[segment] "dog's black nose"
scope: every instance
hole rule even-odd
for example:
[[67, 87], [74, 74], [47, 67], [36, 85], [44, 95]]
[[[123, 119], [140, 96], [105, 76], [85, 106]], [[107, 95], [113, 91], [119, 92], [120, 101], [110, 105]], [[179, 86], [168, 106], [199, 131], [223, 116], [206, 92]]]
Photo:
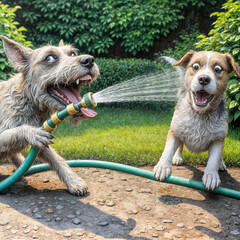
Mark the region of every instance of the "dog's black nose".
[[80, 64], [84, 67], [90, 68], [89, 69], [93, 67], [94, 59], [94, 57], [90, 56], [85, 56], [87, 57], [83, 57], [80, 61]]
[[211, 80], [209, 76], [207, 75], [200, 75], [198, 78], [198, 80], [201, 85], [205, 85], [209, 84], [210, 80]]

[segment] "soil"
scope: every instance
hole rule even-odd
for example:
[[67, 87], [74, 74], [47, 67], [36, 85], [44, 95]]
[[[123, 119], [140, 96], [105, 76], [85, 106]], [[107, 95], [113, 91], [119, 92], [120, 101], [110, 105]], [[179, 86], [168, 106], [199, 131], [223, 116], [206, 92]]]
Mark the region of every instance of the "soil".
[[[80, 239], [90, 240], [95, 239], [125, 239], [138, 240], [161, 239], [226, 239], [234, 240], [240, 239], [240, 200], [195, 190], [188, 188], [154, 181], [123, 173], [104, 169], [86, 168], [76, 168], [74, 169], [87, 183], [91, 194], [83, 198], [74, 196], [68, 193], [65, 186], [52, 171], [39, 173], [24, 178], [0, 195], [0, 239], [20, 240], [37, 239], [41, 240]], [[221, 186], [240, 191], [240, 169], [232, 168], [227, 171], [219, 174], [222, 181]], [[174, 166], [172, 174], [174, 175], [201, 181], [204, 167], [198, 166]], [[0, 181], [12, 174], [13, 168], [8, 165], [1, 165], [0, 170]], [[152, 170], [151, 166], [144, 169]]]

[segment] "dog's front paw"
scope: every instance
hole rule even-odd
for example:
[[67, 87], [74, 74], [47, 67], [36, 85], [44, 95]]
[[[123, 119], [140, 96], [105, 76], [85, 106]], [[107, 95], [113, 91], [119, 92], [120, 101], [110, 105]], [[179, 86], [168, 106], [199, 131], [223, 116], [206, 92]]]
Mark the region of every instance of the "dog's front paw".
[[68, 191], [72, 194], [78, 196], [84, 196], [88, 194], [88, 189], [86, 184], [83, 179], [82, 179], [78, 177], [76, 177], [76, 179], [70, 181], [67, 185]]
[[162, 181], [168, 177], [171, 173], [171, 165], [161, 163], [161, 159], [155, 167], [154, 167], [153, 171], [156, 179]]
[[48, 147], [48, 145], [53, 144], [52, 138], [53, 140], [54, 136], [50, 133], [45, 130], [46, 129], [40, 128], [33, 128], [31, 132], [31, 134], [30, 132], [27, 138], [28, 142], [28, 143], [34, 147], [41, 149]]
[[173, 165], [177, 165], [178, 166], [183, 165], [183, 161], [182, 157], [176, 156], [173, 157], [173, 162], [172, 163]]
[[207, 190], [213, 190], [219, 186], [221, 181], [220, 180], [218, 173], [214, 171], [205, 171], [203, 176], [202, 181], [204, 185]]

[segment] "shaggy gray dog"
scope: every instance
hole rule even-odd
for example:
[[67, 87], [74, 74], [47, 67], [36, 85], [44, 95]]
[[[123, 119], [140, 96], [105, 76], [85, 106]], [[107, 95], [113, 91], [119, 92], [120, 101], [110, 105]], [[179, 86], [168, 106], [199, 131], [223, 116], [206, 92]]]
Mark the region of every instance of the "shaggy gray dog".
[[[79, 102], [81, 99], [79, 92], [82, 84], [95, 80], [99, 74], [99, 70], [92, 56], [88, 55], [82, 55], [78, 56], [74, 48], [70, 45], [64, 45], [63, 41], [60, 42], [58, 47], [52, 46], [47, 46], [34, 50], [25, 47], [1, 35], [5, 52], [13, 66], [19, 73], [10, 78], [9, 81], [0, 81], [0, 159], [7, 158], [17, 167], [23, 162], [24, 158], [21, 152], [28, 144], [41, 149], [38, 157], [49, 164], [55, 170], [59, 177], [66, 185], [69, 191], [75, 195], [84, 195], [88, 192], [85, 182], [73, 172], [62, 157], [60, 156], [48, 145], [52, 143], [53, 135], [40, 127], [49, 116], [55, 112], [64, 109], [68, 104]], [[75, 125], [79, 124], [84, 118], [94, 117], [97, 115], [94, 111], [87, 109], [82, 109], [79, 114], [66, 118], [69, 122]]]

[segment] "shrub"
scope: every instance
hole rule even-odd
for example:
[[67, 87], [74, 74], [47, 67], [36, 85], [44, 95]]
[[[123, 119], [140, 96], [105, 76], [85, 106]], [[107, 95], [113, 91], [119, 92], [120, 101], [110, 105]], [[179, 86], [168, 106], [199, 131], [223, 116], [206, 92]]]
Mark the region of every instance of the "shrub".
[[199, 10], [204, 7], [217, 6], [217, 1], [209, 0], [174, 0], [170, 1], [166, 0], [101, 0], [36, 0], [32, 1], [26, 0], [16, 0], [11, 2], [21, 5], [24, 10], [19, 18], [29, 30], [28, 37], [37, 45], [45, 44], [47, 41], [57, 45], [61, 37], [68, 42], [73, 43], [83, 52], [87, 52], [93, 54], [109, 54], [109, 52], [119, 56], [125, 55], [134, 56], [138, 53], [149, 51], [149, 49], [154, 43], [158, 39], [165, 37], [179, 26], [179, 21], [184, 19], [185, 11], [189, 11], [189, 5]]
[[[20, 7], [18, 6], [11, 8], [7, 5], [2, 4], [2, 2], [0, 2], [0, 35], [3, 35], [12, 39], [23, 45], [28, 46], [32, 44], [28, 41], [26, 41], [26, 36], [22, 33], [27, 30], [23, 27], [18, 27], [19, 23], [15, 21], [15, 17], [16, 17], [15, 13]], [[0, 41], [0, 79], [5, 80], [6, 80], [8, 76], [12, 73], [13, 73], [13, 70], [7, 58], [3, 49], [3, 45], [1, 39]]]
[[[218, 51], [223, 53], [227, 52], [231, 53], [235, 60], [240, 64], [240, 34], [239, 36], [240, 28], [240, 2], [238, 1], [229, 0], [227, 3], [223, 4], [223, 12], [215, 12], [210, 16], [216, 16], [217, 20], [213, 23], [214, 27], [209, 33], [208, 37], [202, 35], [200, 36], [201, 40], [196, 46], [206, 49], [204, 50], [213, 50]], [[236, 78], [232, 76], [229, 82], [227, 93], [227, 104], [229, 108], [230, 118], [230, 122], [234, 121], [236, 125], [240, 123], [239, 119], [240, 113], [240, 84]]]
[[196, 47], [195, 44], [198, 40], [200, 33], [198, 29], [198, 25], [197, 24], [192, 27], [187, 29], [185, 29], [180, 32], [179, 39], [173, 41], [174, 47], [175, 48], [169, 48], [163, 51], [156, 54], [156, 57], [163, 56], [168, 56], [173, 58], [177, 60], [182, 58], [189, 50], [195, 50]]

